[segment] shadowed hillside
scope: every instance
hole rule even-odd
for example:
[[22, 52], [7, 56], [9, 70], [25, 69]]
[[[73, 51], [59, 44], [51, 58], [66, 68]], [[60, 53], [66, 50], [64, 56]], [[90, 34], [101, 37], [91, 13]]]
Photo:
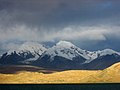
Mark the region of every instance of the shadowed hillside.
[[55, 72], [58, 70], [50, 70], [40, 67], [33, 66], [27, 65], [9, 65], [11, 66], [7, 65], [9, 66], [0, 66], [0, 73], [5, 74], [15, 74], [19, 72], [25, 71], [30, 72], [41, 72], [46, 74]]

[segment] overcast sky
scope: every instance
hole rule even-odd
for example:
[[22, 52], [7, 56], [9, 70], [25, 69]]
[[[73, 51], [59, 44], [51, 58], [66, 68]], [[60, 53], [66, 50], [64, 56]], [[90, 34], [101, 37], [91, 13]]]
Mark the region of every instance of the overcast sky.
[[55, 43], [59, 41], [60, 40], [66, 40], [71, 42], [83, 49], [90, 50], [97, 50], [101, 49], [110, 48], [115, 50], [120, 51], [120, 0], [0, 0], [0, 48], [1, 52], [4, 50], [12, 49], [18, 47], [21, 42], [32, 41], [37, 41], [43, 43]]

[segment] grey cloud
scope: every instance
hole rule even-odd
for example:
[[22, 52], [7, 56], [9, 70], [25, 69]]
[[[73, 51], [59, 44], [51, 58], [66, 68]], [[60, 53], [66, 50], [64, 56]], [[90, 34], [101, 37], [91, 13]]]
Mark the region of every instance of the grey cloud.
[[4, 41], [4, 42], [12, 40], [25, 41], [38, 41], [42, 42], [49, 41], [62, 40], [60, 39], [65, 40], [72, 40], [89, 41], [97, 41], [106, 40], [106, 36], [107, 37], [119, 38], [120, 28], [119, 26], [112, 26], [112, 29], [111, 26], [67, 26], [63, 28], [53, 28], [49, 29], [49, 30], [48, 32], [47, 28], [31, 28], [24, 25], [20, 26], [21, 25], [17, 25], [14, 27], [10, 27], [5, 29], [1, 28], [0, 29], [0, 41]]
[[[84, 49], [93, 50], [101, 49], [106, 48], [111, 48], [115, 49], [119, 51], [119, 46], [120, 42], [119, 38], [120, 38], [119, 32], [120, 34], [120, 27], [118, 26], [85, 26], [67, 26], [56, 31], [56, 29], [60, 29], [58, 28], [51, 28], [51, 30], [49, 31], [46, 30], [46, 28], [32, 28], [32, 29], [26, 26], [17, 26], [13, 28], [10, 28], [7, 30], [0, 29], [0, 40], [2, 44], [2, 46], [1, 48], [5, 50], [14, 49], [21, 44], [19, 43], [13, 42], [15, 41], [19, 41], [17, 42], [23, 41], [21, 42], [30, 41], [35, 41], [43, 43], [44, 42], [56, 42], [60, 40], [65, 40], [70, 41], [74, 43], [78, 46]], [[5, 43], [8, 41], [13, 41], [11, 42]]]

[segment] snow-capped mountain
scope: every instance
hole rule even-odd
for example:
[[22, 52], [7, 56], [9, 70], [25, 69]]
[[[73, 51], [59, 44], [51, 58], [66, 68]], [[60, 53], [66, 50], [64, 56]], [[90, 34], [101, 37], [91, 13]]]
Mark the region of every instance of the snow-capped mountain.
[[59, 41], [56, 45], [51, 48], [50, 48], [43, 54], [41, 58], [45, 56], [46, 55], [50, 56], [50, 59], [51, 61], [54, 60], [54, 57], [57, 56], [63, 57], [70, 60], [73, 60], [73, 58], [80, 56], [84, 58], [86, 60], [85, 63], [88, 63], [97, 58], [102, 56], [111, 55], [115, 53], [119, 55], [120, 55], [120, 53], [117, 52], [111, 49], [107, 49], [100, 51], [101, 50], [92, 52], [84, 50], [83, 50], [76, 46], [70, 42], [64, 41]]
[[106, 68], [111, 65], [115, 63], [120, 61], [120, 53], [117, 52], [111, 49], [107, 49], [96, 51], [88, 51], [81, 49], [70, 42], [64, 41], [59, 41], [57, 44], [52, 47], [47, 49], [42, 45], [38, 43], [32, 42], [27, 42], [21, 45], [18, 49], [15, 50], [11, 50], [1, 56], [0, 63], [5, 64], [28, 64], [35, 65], [43, 67], [51, 68], [66, 69], [102, 69]]
[[91, 57], [87, 56], [85, 51], [77, 47], [71, 43], [66, 41], [61, 41], [59, 42], [54, 46], [53, 47], [48, 49], [42, 56], [41, 58], [45, 56], [45, 55], [49, 55], [50, 57], [51, 62], [53, 60], [54, 60], [55, 55], [56, 56], [60, 56], [65, 58], [71, 60], [76, 57], [79, 56], [84, 57], [82, 58], [88, 59]]
[[17, 54], [26, 53], [24, 52], [29, 52], [33, 54], [34, 55], [41, 55], [46, 49], [44, 46], [38, 43], [34, 42], [26, 42], [20, 46], [17, 50], [9, 50], [7, 54], [9, 55], [13, 52], [16, 51]]
[[96, 53], [98, 57], [91, 61], [92, 62], [86, 63], [85, 62], [84, 67], [87, 67], [84, 69], [92, 69], [96, 70], [97, 68], [97, 70], [104, 69], [118, 62], [120, 62], [120, 53], [117, 52], [113, 50], [109, 49], [104, 49], [106, 50], [98, 51]]
[[87, 55], [91, 57], [91, 59], [87, 59], [85, 62], [85, 63], [89, 63], [94, 60], [100, 57], [106, 56], [107, 55], [111, 55], [115, 54], [120, 55], [120, 53], [115, 51], [111, 49], [105, 49], [103, 50], [99, 51], [101, 50], [97, 51], [91, 52], [89, 50]]
[[120, 53], [115, 51], [111, 49], [105, 49], [101, 51], [99, 51], [96, 53], [100, 55], [98, 56], [104, 56], [109, 55], [116, 54], [120, 55]]
[[[46, 51], [46, 48], [42, 45], [38, 43], [34, 42], [25, 42], [25, 43], [20, 46], [20, 47], [15, 50], [10, 50], [6, 53], [2, 55], [1, 59], [3, 59], [0, 61], [4, 61], [2, 63], [8, 60], [12, 62], [14, 61], [15, 62], [28, 63], [32, 61], [36, 60], [40, 57], [38, 56], [41, 56], [44, 51]], [[16, 61], [15, 59], [16, 57]]]
[[66, 41], [61, 41], [59, 42], [54, 46], [53, 47], [48, 49], [47, 51], [46, 49], [46, 52], [42, 54], [42, 56], [36, 61], [37, 63], [35, 64], [38, 64], [44, 67], [44, 66], [48, 66], [48, 67], [52, 65], [52, 66], [59, 67], [57, 66], [69, 68], [70, 65], [72, 67], [73, 65], [72, 64], [76, 63], [80, 64], [84, 62], [85, 62], [85, 60], [89, 58], [85, 53], [85, 51], [77, 47], [71, 43]]
[[92, 52], [84, 50], [83, 50], [79, 48], [73, 44], [69, 42], [65, 41], [61, 41], [59, 42], [54, 46], [51, 48], [50, 48], [44, 53], [42, 55], [36, 62], [37, 62], [37, 65], [49, 67], [56, 68], [72, 69], [70, 68], [74, 69], [72, 68], [77, 69], [75, 68], [82, 69], [87, 69], [87, 68], [86, 64], [87, 65], [94, 61], [95, 60], [96, 60], [102, 57], [104, 58], [109, 55], [114, 56], [112, 55], [116, 55], [120, 56], [120, 53], [119, 53], [115, 51], [110, 49], [106, 49], [101, 51], [96, 51]]

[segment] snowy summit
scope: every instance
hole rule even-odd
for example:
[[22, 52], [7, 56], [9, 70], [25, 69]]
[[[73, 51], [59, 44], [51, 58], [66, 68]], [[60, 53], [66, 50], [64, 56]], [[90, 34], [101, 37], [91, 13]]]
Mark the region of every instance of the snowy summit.
[[37, 54], [41, 55], [46, 49], [44, 46], [36, 42], [27, 42], [23, 43], [19, 48], [16, 49], [18, 50], [10, 50], [8, 51], [8, 55], [15, 51], [17, 54], [28, 52], [33, 54], [33, 55]]
[[59, 41], [56, 45], [56, 46], [68, 48], [69, 47], [76, 46], [70, 42], [66, 41]]

